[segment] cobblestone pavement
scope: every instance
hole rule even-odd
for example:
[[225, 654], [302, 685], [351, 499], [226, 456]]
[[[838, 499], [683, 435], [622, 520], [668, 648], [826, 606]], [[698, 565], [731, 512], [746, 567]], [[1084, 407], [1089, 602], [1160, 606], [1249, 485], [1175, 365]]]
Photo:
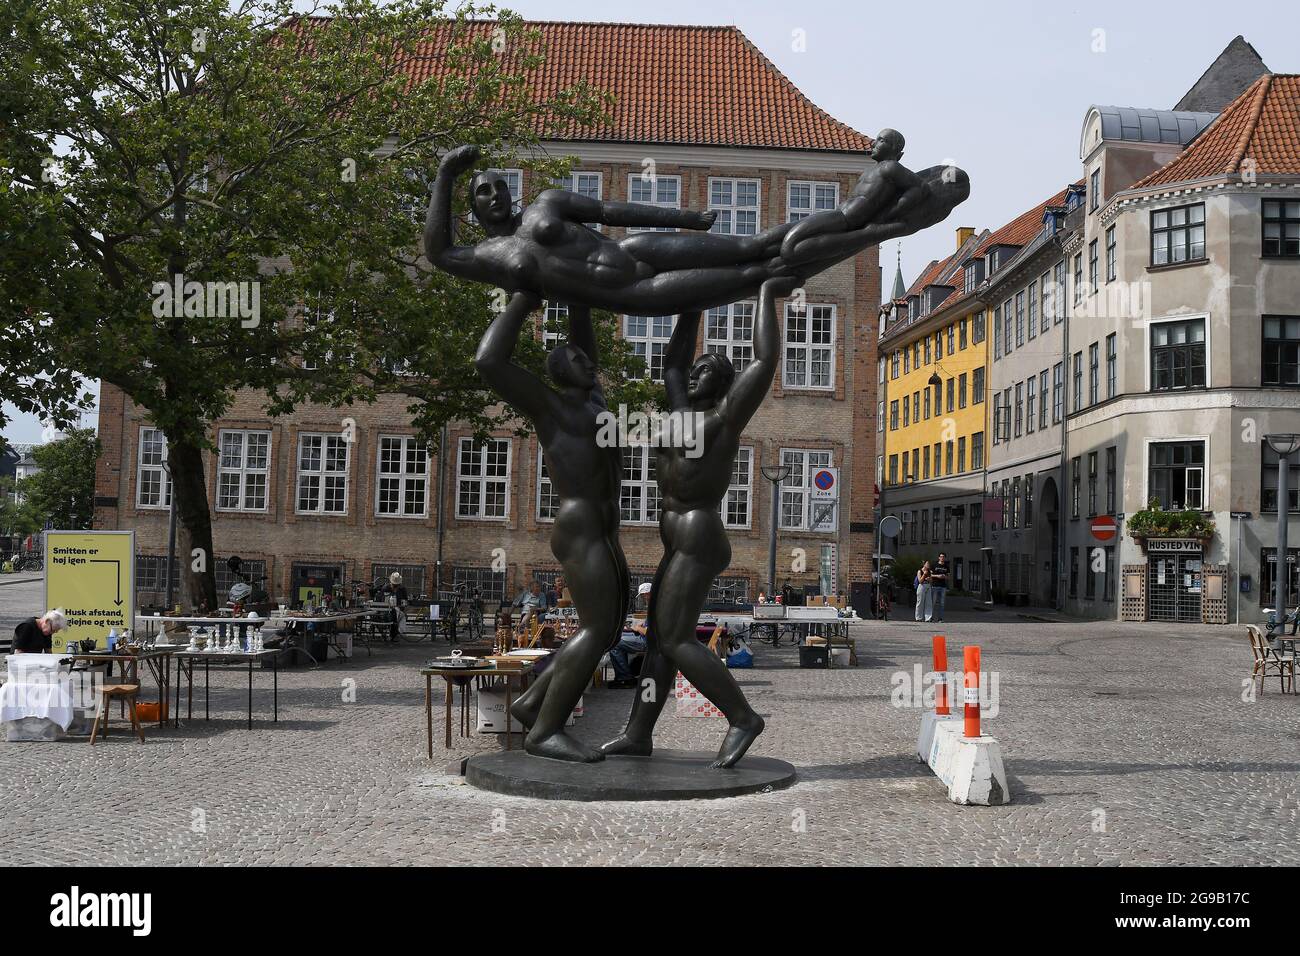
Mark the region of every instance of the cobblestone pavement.
[[[281, 721], [244, 728], [244, 677], [233, 672], [214, 677], [213, 720], [148, 731], [143, 746], [119, 732], [92, 750], [84, 740], [0, 746], [0, 863], [319, 864], [1018, 864], [1300, 864], [1294, 839], [1300, 802], [1300, 697], [1282, 696], [1275, 682], [1253, 703], [1242, 700], [1250, 654], [1241, 628], [1041, 622], [1018, 617], [969, 614], [945, 625], [952, 659], [960, 662], [960, 644], [979, 643], [986, 669], [997, 672], [999, 713], [984, 724], [1001, 742], [1015, 803], [999, 808], [955, 807], [931, 773], [911, 756], [921, 712], [891, 705], [891, 678], [928, 663], [931, 627], [902, 622], [862, 624], [854, 629], [862, 665], [853, 669], [799, 670], [793, 648], [757, 648], [757, 667], [737, 675], [769, 726], [753, 752], [782, 757], [798, 766], [798, 782], [789, 790], [716, 802], [619, 804], [532, 801], [477, 791], [446, 772], [453, 756], [497, 748], [497, 738], [458, 740], [450, 753], [435, 738], [435, 760], [426, 760], [419, 664], [430, 656], [429, 644], [380, 648], [349, 663], [281, 672]], [[619, 730], [632, 690], [589, 690], [576, 734], [595, 743]], [[675, 718], [666, 712], [658, 739], [662, 746], [714, 750], [722, 736], [720, 720]], [[259, 683], [255, 703], [269, 718], [268, 684]], [[355, 681], [355, 703], [344, 702], [349, 681]]]

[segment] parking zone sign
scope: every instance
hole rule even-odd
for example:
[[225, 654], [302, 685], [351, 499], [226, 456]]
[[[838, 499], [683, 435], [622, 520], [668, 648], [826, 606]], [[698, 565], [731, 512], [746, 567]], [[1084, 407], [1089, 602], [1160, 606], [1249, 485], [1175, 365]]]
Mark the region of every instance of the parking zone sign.
[[824, 467], [813, 470], [809, 496], [810, 518], [810, 531], [833, 531], [838, 525], [838, 468]]

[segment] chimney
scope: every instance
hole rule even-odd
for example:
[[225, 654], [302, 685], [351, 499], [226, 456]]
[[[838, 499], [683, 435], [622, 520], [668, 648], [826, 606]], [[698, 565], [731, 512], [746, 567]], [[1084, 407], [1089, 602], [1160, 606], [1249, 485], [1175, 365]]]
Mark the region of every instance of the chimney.
[[974, 235], [975, 231], [974, 227], [958, 227], [956, 231], [957, 247], [959, 249]]

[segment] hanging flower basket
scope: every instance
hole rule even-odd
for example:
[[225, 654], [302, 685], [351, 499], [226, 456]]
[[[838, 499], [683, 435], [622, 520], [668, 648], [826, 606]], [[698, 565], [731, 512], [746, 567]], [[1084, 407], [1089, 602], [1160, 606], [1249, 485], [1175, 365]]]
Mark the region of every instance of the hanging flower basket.
[[1200, 541], [1203, 548], [1213, 539], [1216, 527], [1214, 520], [1197, 509], [1163, 509], [1157, 499], [1151, 499], [1146, 509], [1136, 512], [1126, 520], [1126, 531], [1146, 552], [1149, 539], [1195, 539]]

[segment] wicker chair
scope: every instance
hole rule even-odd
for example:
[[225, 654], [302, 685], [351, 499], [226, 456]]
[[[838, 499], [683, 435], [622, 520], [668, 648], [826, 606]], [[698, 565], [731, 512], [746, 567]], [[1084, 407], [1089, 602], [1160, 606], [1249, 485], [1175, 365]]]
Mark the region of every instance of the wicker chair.
[[1251, 680], [1259, 679], [1261, 694], [1267, 675], [1276, 674], [1279, 678], [1280, 690], [1284, 693], [1295, 691], [1295, 658], [1289, 655], [1280, 655], [1270, 646], [1257, 626], [1247, 625], [1253, 657]]

